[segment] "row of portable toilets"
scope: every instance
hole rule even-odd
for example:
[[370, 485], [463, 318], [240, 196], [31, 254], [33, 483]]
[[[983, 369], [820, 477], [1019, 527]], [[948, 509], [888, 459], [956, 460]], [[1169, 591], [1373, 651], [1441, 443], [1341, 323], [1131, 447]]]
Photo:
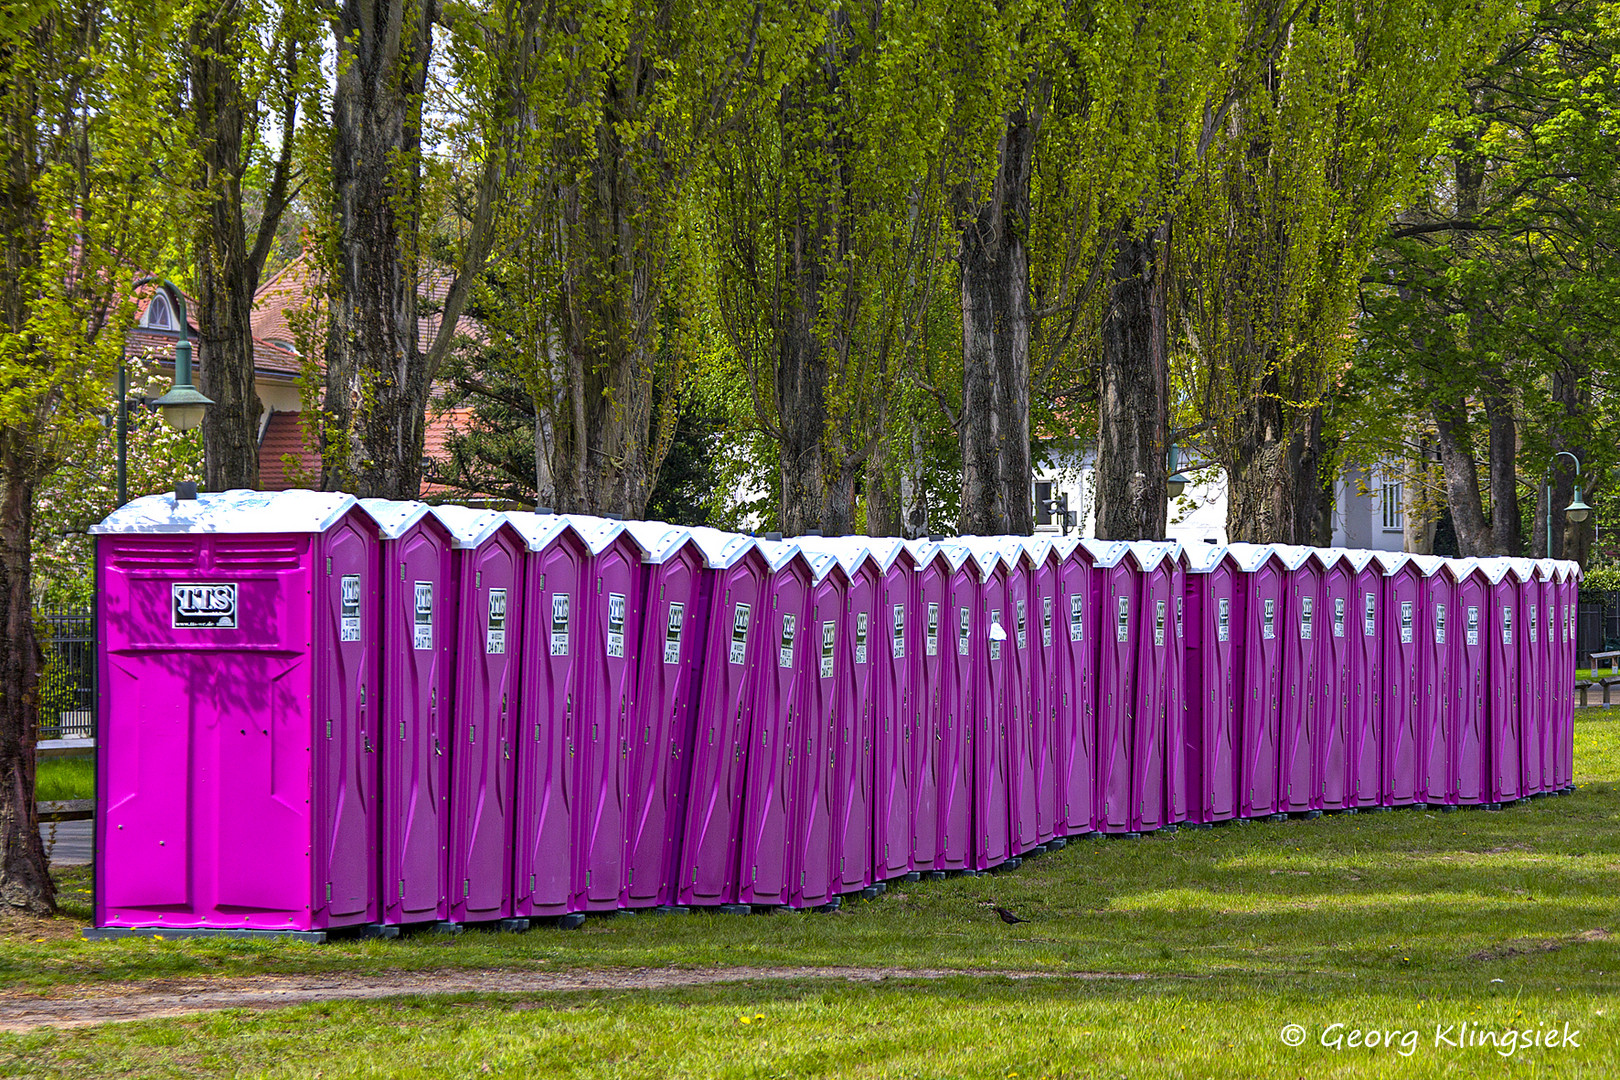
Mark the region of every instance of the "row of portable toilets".
[[95, 925], [110, 934], [140, 928], [326, 932], [337, 927], [484, 923], [620, 909], [736, 904], [821, 907], [903, 876], [991, 869], [1070, 836], [1403, 805], [1490, 806], [1571, 787], [1576, 566], [1556, 561], [1461, 560], [1325, 549], [971, 537], [935, 541], [808, 537], [783, 541], [653, 523], [438, 507], [311, 492], [231, 493], [137, 499], [97, 526], [100, 693]]

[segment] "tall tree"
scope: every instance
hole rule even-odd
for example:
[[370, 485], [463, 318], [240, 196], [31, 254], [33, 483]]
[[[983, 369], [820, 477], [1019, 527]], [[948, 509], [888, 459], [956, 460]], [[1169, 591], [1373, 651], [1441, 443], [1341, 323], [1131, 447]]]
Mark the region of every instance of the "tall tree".
[[[258, 433], [261, 408], [254, 386], [254, 348], [251, 327], [253, 301], [283, 215], [301, 187], [294, 169], [294, 147], [299, 137], [300, 108], [314, 92], [320, 76], [318, 54], [323, 27], [316, 7], [288, 2], [272, 10], [255, 0], [197, 3], [191, 13], [184, 52], [197, 212], [193, 240], [198, 286], [199, 389], [214, 402], [203, 414], [204, 484], [210, 490], [258, 487]], [[243, 191], [261, 183], [262, 201], [250, 230]], [[271, 116], [279, 147], [270, 146]]]
[[[343, 0], [334, 25], [338, 58], [330, 131], [331, 236], [327, 272], [329, 292], [322, 427], [323, 487], [368, 495], [413, 499], [419, 493], [426, 412], [439, 367], [456, 338], [460, 317], [493, 245], [501, 200], [534, 125], [530, 99], [547, 28], [539, 0], [494, 0], [488, 5], [439, 4], [438, 0]], [[449, 73], [465, 115], [450, 134], [460, 160], [470, 163], [469, 176], [459, 185], [456, 242], [441, 265], [428, 267], [424, 227], [423, 154], [424, 106], [436, 25], [448, 32]], [[428, 277], [446, 279], [430, 340], [421, 340], [422, 292]]]
[[[1525, 9], [1498, 49], [1461, 78], [1458, 104], [1439, 116], [1421, 191], [1387, 228], [1362, 294], [1364, 355], [1356, 381], [1367, 402], [1353, 429], [1369, 455], [1401, 456], [1402, 426], [1432, 422], [1443, 468], [1445, 494], [1462, 554], [1481, 556], [1546, 551], [1545, 474], [1554, 451], [1571, 448], [1589, 465], [1589, 483], [1614, 462], [1615, 432], [1592, 395], [1615, 371], [1620, 267], [1612, 242], [1620, 199], [1620, 170], [1611, 135], [1617, 84], [1615, 4], [1560, 0]], [[1561, 550], [1571, 476], [1559, 474], [1554, 503], [1554, 550]], [[1533, 529], [1521, 536], [1519, 490], [1528, 486], [1536, 504]], [[1569, 529], [1568, 539], [1578, 545], [1585, 530]], [[1406, 418], [1406, 425], [1381, 423], [1387, 415]]]
[[5, 133], [0, 171], [0, 391], [0, 697], [0, 904], [46, 914], [54, 908], [54, 893], [38, 831], [34, 792], [40, 658], [32, 611], [32, 523], [38, 486], [85, 444], [99, 414], [111, 408], [108, 389], [122, 354], [121, 335], [104, 333], [109, 325], [124, 325], [134, 310], [128, 299], [131, 270], [154, 256], [173, 201], [156, 197], [156, 177], [163, 173], [165, 142], [151, 98], [175, 90], [169, 35], [175, 13], [168, 4], [139, 0], [20, 0], [0, 13], [0, 129]]

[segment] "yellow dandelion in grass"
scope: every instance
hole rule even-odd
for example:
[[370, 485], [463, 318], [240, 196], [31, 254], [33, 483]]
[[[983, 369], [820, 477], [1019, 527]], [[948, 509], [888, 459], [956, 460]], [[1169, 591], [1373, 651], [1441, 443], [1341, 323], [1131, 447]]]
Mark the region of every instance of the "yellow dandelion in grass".
[[738, 1022], [745, 1025], [752, 1023], [752, 1018], [745, 1015], [738, 1018]]

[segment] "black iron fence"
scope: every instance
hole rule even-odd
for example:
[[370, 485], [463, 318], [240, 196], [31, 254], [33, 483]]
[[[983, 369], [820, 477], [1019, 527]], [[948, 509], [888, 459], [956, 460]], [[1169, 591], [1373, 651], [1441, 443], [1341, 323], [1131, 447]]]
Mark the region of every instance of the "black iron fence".
[[1603, 591], [1581, 590], [1577, 619], [1577, 635], [1578, 667], [1590, 666], [1590, 655], [1594, 653], [1620, 650], [1620, 591]]
[[46, 632], [40, 643], [44, 654], [44, 665], [40, 689], [40, 739], [79, 738], [93, 736], [96, 701], [94, 623], [90, 609], [43, 607], [37, 610], [39, 618], [45, 625]]

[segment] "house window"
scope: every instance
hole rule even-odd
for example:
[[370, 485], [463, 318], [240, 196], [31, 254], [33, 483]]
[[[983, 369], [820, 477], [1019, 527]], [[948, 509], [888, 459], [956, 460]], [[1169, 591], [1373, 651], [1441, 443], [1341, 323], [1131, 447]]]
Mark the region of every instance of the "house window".
[[1034, 485], [1035, 515], [1035, 523], [1039, 526], [1050, 526], [1053, 522], [1050, 504], [1052, 499], [1052, 481], [1036, 481]]
[[144, 325], [149, 328], [166, 330], [174, 328], [170, 305], [167, 296], [159, 290], [154, 296], [145, 313]]
[[1382, 519], [1384, 531], [1403, 531], [1404, 527], [1402, 483], [1398, 482], [1384, 482], [1382, 489]]

